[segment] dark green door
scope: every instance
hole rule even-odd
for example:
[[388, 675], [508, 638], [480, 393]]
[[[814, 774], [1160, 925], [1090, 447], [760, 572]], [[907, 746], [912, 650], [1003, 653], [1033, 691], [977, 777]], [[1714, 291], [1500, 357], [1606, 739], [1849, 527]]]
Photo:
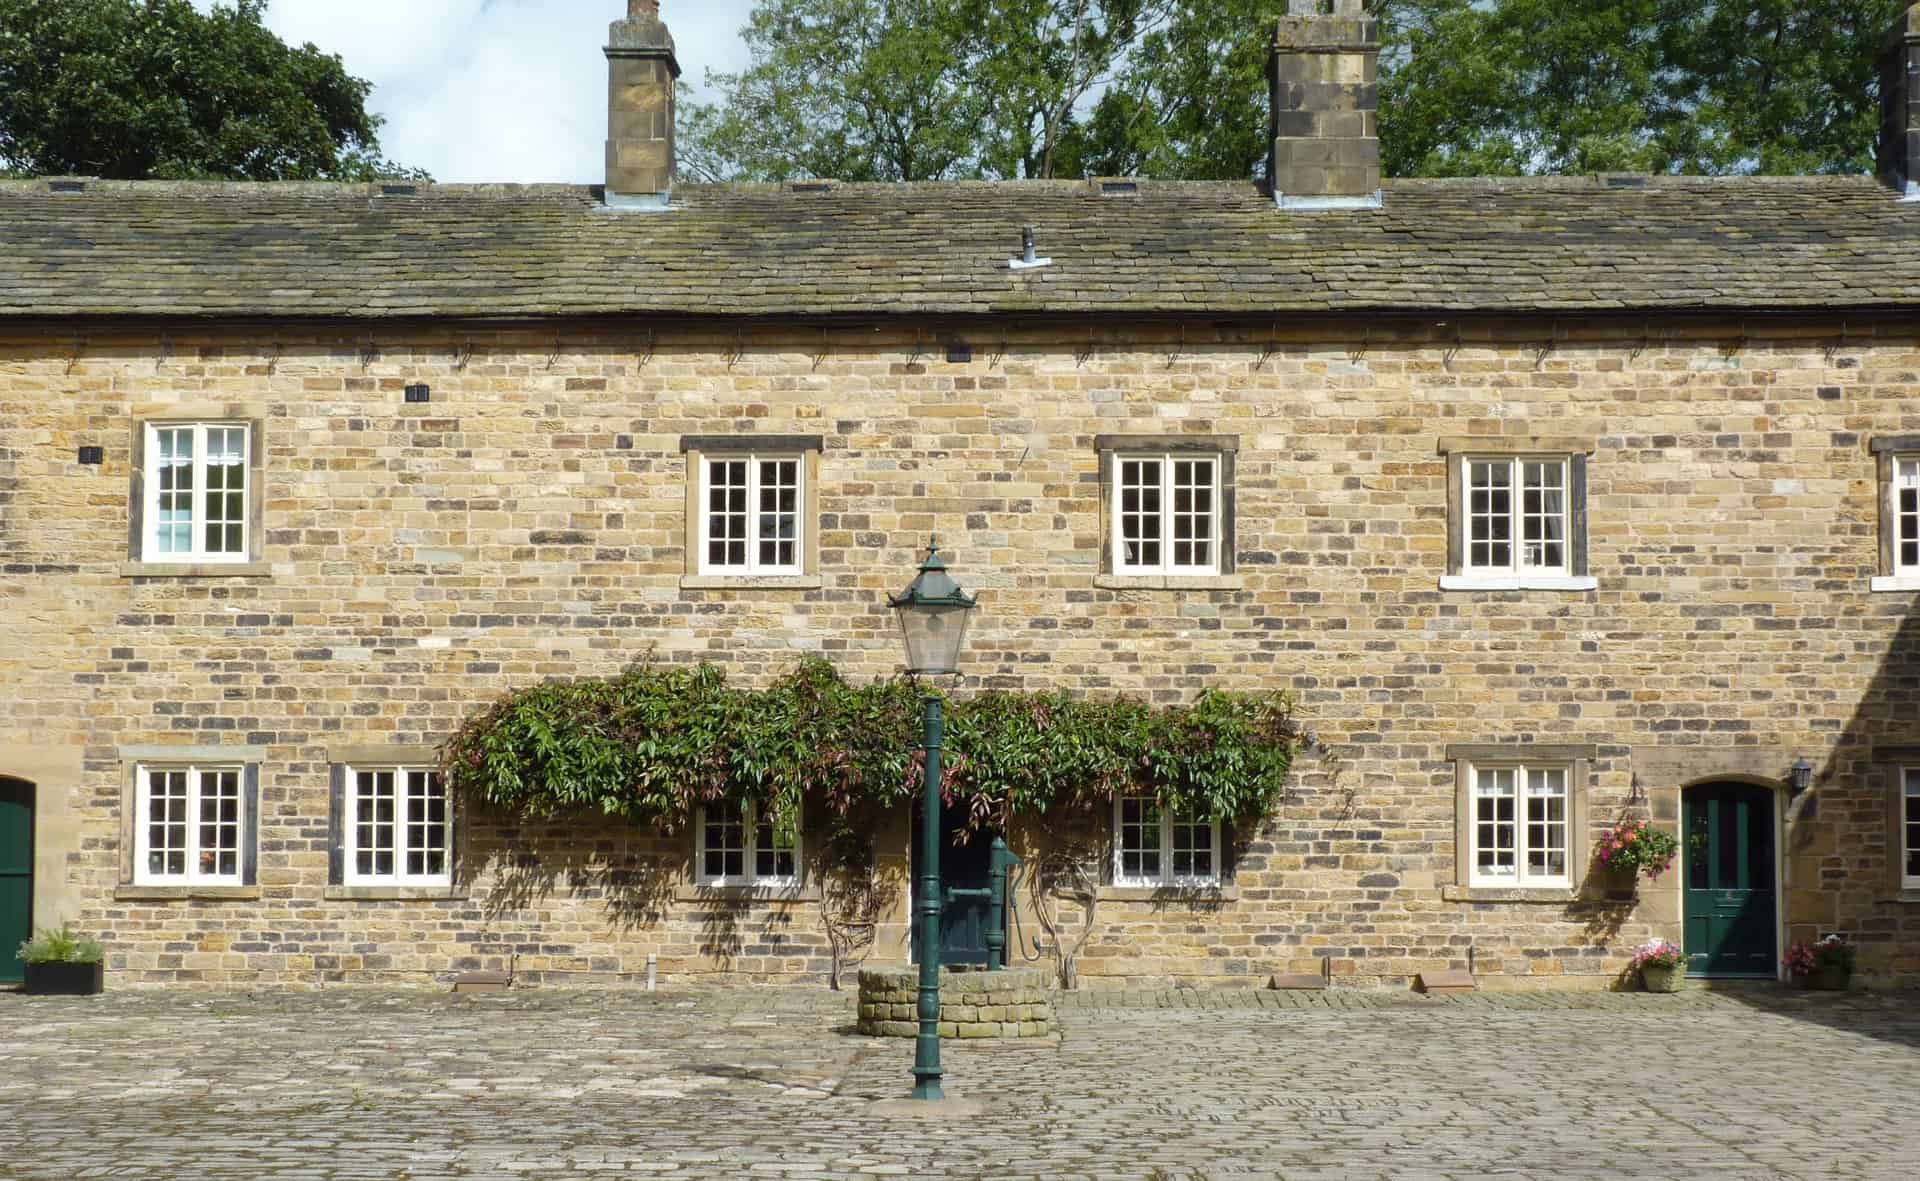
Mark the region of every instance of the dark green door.
[[1744, 784], [1712, 784], [1686, 790], [1684, 798], [1685, 865], [1684, 902], [1685, 938], [1689, 974], [1708, 977], [1776, 978], [1777, 974], [1774, 792]]
[[23, 978], [22, 966], [17, 956], [18, 945], [31, 936], [34, 793], [32, 785], [19, 780], [0, 778], [0, 982], [18, 982]]
[[[949, 808], [942, 810], [943, 847], [941, 874], [943, 891], [942, 932], [942, 963], [986, 966], [989, 958], [986, 940], [990, 914], [990, 879], [992, 831], [964, 833], [964, 816]], [[913, 889], [916, 900], [920, 886], [920, 861], [919, 810], [916, 806], [913, 842]], [[919, 941], [919, 913], [917, 905], [913, 910], [912, 955], [918, 961]]]

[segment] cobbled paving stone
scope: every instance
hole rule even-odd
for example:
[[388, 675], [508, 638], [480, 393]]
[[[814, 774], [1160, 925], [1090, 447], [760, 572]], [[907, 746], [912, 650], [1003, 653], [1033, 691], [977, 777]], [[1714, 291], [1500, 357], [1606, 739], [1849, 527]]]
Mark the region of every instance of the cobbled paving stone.
[[28, 1181], [77, 1178], [838, 1178], [884, 1176], [1077, 1179], [1300, 1178], [1920, 1178], [1920, 1128], [1911, 1117], [1920, 1085], [1920, 995], [1817, 995], [1780, 992], [1419, 997], [1382, 993], [1177, 992], [1073, 995], [1061, 998], [1062, 1036], [1035, 1044], [944, 1046], [949, 1093], [985, 1103], [982, 1117], [923, 1121], [876, 1114], [872, 1103], [906, 1095], [913, 1043], [854, 1035], [851, 998], [822, 990], [737, 988], [628, 993], [533, 991], [487, 996], [335, 990], [313, 993], [122, 992], [85, 1000], [0, 994], [0, 1176]]

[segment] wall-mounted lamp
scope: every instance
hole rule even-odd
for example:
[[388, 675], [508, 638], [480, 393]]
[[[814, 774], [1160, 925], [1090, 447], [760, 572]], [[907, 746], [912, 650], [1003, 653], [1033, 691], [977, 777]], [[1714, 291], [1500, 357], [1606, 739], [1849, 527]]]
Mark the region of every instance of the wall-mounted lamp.
[[407, 384], [404, 388], [405, 403], [428, 403], [430, 399], [430, 387], [424, 383]]
[[1806, 791], [1811, 787], [1813, 771], [1813, 766], [1806, 758], [1801, 757], [1793, 764], [1790, 774], [1790, 796], [1796, 796]]
[[1631, 776], [1631, 794], [1628, 802], [1630, 806], [1647, 806], [1650, 801], [1644, 785], [1637, 774]]
[[104, 450], [102, 446], [94, 445], [79, 445], [77, 458], [79, 463], [83, 465], [101, 465], [104, 461]]

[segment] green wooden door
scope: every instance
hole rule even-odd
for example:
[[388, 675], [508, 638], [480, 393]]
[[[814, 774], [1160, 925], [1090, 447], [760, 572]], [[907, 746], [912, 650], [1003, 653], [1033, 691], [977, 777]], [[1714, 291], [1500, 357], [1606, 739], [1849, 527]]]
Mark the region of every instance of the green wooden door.
[[34, 790], [30, 784], [17, 780], [0, 778], [0, 982], [19, 982], [23, 977], [22, 966], [17, 956], [18, 945], [31, 936]]
[[1716, 784], [1688, 789], [1684, 798], [1685, 865], [1684, 902], [1685, 947], [1690, 975], [1710, 977], [1776, 978], [1777, 951], [1774, 794], [1766, 789], [1739, 784]]

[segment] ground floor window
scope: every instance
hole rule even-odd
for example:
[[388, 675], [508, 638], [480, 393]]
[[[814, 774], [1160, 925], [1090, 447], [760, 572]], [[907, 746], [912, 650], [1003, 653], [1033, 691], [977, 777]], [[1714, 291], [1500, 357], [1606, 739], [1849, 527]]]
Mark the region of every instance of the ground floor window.
[[237, 766], [141, 766], [136, 772], [135, 883], [163, 885], [243, 885], [243, 839], [246, 833], [244, 768]]
[[754, 804], [710, 803], [701, 811], [697, 837], [698, 882], [707, 886], [793, 886], [799, 882], [799, 839], [797, 831], [783, 834], [771, 816]]
[[452, 883], [452, 812], [447, 791], [438, 770], [421, 767], [350, 768], [345, 835], [345, 883], [351, 885], [438, 886]]
[[1472, 767], [1473, 813], [1470, 826], [1473, 884], [1496, 886], [1569, 886], [1569, 771], [1568, 767], [1516, 764]]
[[1113, 880], [1117, 886], [1213, 886], [1220, 883], [1220, 825], [1216, 821], [1180, 818], [1151, 796], [1122, 796], [1116, 802]]
[[1901, 822], [1903, 860], [1902, 865], [1902, 882], [1905, 889], [1920, 889], [1920, 767], [1906, 767], [1903, 772], [1903, 790]]

